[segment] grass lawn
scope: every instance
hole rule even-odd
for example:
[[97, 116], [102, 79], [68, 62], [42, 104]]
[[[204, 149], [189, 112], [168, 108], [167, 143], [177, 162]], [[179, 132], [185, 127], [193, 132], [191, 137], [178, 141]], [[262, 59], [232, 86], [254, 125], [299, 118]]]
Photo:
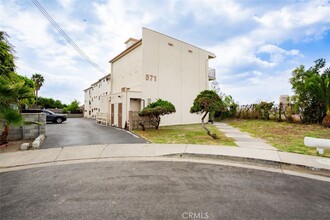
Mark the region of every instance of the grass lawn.
[[[283, 151], [303, 154], [314, 155], [318, 155], [315, 148], [306, 147], [303, 140], [305, 136], [323, 138], [330, 139], [330, 129], [324, 127], [320, 125], [316, 125], [292, 124], [284, 122], [267, 121], [259, 120], [228, 120], [227, 123], [231, 125], [251, 134], [255, 137], [259, 137], [266, 140], [269, 143], [275, 147]], [[330, 157], [330, 149], [325, 150], [324, 157]]]
[[206, 131], [202, 128], [200, 124], [192, 124], [190, 125], [163, 126], [158, 129], [160, 130], [150, 129], [145, 130], [147, 131], [138, 130], [134, 130], [134, 134], [135, 133], [146, 139], [152, 143], [165, 144], [192, 144], [213, 145], [217, 145], [236, 146], [232, 138], [229, 138], [223, 135], [215, 126], [211, 125], [206, 125], [211, 131], [212, 133], [216, 133], [219, 139], [214, 139], [207, 135]]

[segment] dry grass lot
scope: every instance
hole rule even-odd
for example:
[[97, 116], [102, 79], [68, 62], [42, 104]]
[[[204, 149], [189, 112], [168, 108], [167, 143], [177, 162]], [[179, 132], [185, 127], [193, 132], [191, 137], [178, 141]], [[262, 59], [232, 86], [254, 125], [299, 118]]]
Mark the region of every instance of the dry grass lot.
[[[252, 136], [261, 138], [266, 140], [275, 147], [283, 151], [303, 154], [314, 155], [318, 155], [315, 148], [306, 147], [303, 140], [305, 136], [321, 138], [330, 139], [330, 129], [322, 126], [314, 124], [310, 125], [299, 124], [295, 124], [283, 122], [270, 121], [256, 120], [239, 120], [231, 120], [225, 121], [229, 124], [253, 135]], [[325, 151], [324, 157], [330, 157], [330, 149]]]
[[17, 140], [13, 141], [9, 141], [7, 144], [3, 145], [0, 146], [0, 153], [4, 153], [11, 152], [20, 151], [21, 144], [26, 143], [31, 143], [34, 141], [32, 140]]
[[207, 135], [206, 131], [202, 128], [200, 124], [192, 124], [190, 125], [164, 126], [160, 127], [159, 130], [151, 129], [147, 129], [146, 131], [138, 130], [134, 130], [134, 134], [135, 133], [153, 143], [164, 144], [190, 144], [213, 145], [217, 145], [236, 146], [232, 138], [229, 138], [223, 135], [215, 126], [211, 125], [206, 125], [210, 130], [218, 135], [219, 139], [214, 139]]

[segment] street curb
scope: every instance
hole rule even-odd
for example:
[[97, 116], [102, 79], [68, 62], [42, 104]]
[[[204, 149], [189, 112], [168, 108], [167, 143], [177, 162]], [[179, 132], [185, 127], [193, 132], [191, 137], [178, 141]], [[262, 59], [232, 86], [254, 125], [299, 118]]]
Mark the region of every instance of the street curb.
[[299, 172], [326, 177], [330, 177], [330, 170], [321, 168], [302, 165], [293, 164], [282, 162], [274, 161], [259, 159], [243, 157], [229, 156], [220, 155], [198, 154], [186, 153], [182, 153], [184, 154], [179, 154], [163, 155], [167, 157], [193, 158], [214, 159], [216, 159], [224, 161], [237, 162], [249, 165], [253, 165], [265, 167], [275, 168], [282, 169]]
[[194, 159], [199, 159], [212, 160], [220, 162], [228, 162], [246, 165], [250, 165], [262, 168], [270, 168], [279, 169], [283, 171], [286, 170], [301, 173], [319, 176], [330, 178], [330, 170], [326, 169], [308, 166], [302, 165], [292, 164], [283, 162], [268, 160], [259, 159], [243, 157], [232, 156], [220, 155], [200, 154], [188, 153], [176, 153], [174, 154], [168, 154], [156, 156], [132, 156], [104, 157], [83, 158], [75, 159], [59, 160], [55, 159], [55, 160], [38, 163], [32, 163], [20, 165], [8, 166], [0, 166], [0, 172], [6, 172], [6, 169], [16, 169], [14, 168], [23, 169], [26, 167], [28, 170], [31, 166], [46, 165], [54, 165], [58, 163], [67, 162], [73, 162], [84, 163], [90, 161], [100, 161], [108, 159], [139, 158], [150, 158], [148, 159], [157, 158], [171, 158]]

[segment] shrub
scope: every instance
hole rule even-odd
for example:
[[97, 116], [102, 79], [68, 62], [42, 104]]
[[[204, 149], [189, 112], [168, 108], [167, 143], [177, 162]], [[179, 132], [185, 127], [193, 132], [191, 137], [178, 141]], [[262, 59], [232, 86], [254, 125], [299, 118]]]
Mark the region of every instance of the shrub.
[[190, 110], [190, 113], [204, 114], [201, 120], [202, 122], [202, 126], [212, 138], [216, 139], [218, 138], [215, 134], [211, 134], [211, 132], [209, 129], [208, 130], [204, 124], [204, 120], [207, 115], [208, 114], [212, 112], [220, 111], [224, 109], [224, 105], [220, 97], [215, 91], [209, 90], [204, 90], [196, 97]]
[[[171, 102], [165, 100], [159, 99], [155, 102], [151, 103], [140, 112], [139, 111], [139, 116], [144, 117], [149, 117], [150, 121], [150, 123], [156, 128], [154, 129], [158, 129], [160, 124], [160, 120], [161, 120], [160, 116], [163, 116], [167, 114], [171, 114], [176, 112], [176, 110], [174, 106]], [[141, 125], [144, 131], [144, 127], [142, 123]]]

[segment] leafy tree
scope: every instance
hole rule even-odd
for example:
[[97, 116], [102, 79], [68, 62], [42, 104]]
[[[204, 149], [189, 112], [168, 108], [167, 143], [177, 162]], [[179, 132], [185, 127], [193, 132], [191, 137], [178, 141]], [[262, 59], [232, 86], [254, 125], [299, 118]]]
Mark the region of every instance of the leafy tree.
[[204, 90], [197, 96], [193, 103], [193, 105], [190, 110], [190, 113], [204, 114], [201, 120], [202, 127], [208, 132], [206, 133], [212, 137], [212, 138], [216, 139], [218, 138], [216, 134], [211, 134], [211, 132], [205, 125], [204, 120], [207, 115], [211, 112], [215, 112], [220, 110], [224, 108], [224, 105], [220, 97], [215, 91], [209, 90]]
[[165, 100], [159, 99], [155, 102], [151, 103], [140, 112], [139, 111], [139, 116], [146, 117], [144, 116], [149, 117], [150, 121], [150, 123], [155, 127], [156, 131], [159, 127], [161, 119], [160, 117], [165, 115], [167, 114], [171, 114], [176, 112], [175, 106], [170, 102]]
[[27, 101], [34, 97], [33, 91], [34, 87], [33, 83], [25, 77], [21, 76], [14, 72], [15, 69], [14, 58], [11, 47], [7, 40], [4, 32], [0, 32], [0, 67], [1, 71], [0, 78], [0, 126], [2, 130], [0, 137], [0, 144], [6, 143], [9, 132], [10, 126], [14, 125], [18, 125], [23, 123], [23, 119], [19, 111], [19, 107], [23, 104], [29, 103]]
[[40, 74], [37, 73], [33, 74], [31, 79], [34, 81], [35, 85], [35, 91], [36, 101], [36, 105], [38, 105], [38, 92], [42, 86], [44, 82], [44, 77]]
[[67, 105], [62, 103], [60, 100], [54, 100], [53, 98], [39, 97], [38, 100], [38, 106], [41, 108], [57, 108], [64, 109], [62, 108], [67, 107]]
[[329, 109], [330, 91], [329, 93], [330, 84], [330, 79], [329, 68], [326, 68], [321, 75], [321, 70], [325, 67], [326, 63], [325, 59], [319, 59], [315, 61], [315, 65], [306, 70], [304, 66], [302, 65], [296, 68], [292, 73], [292, 77], [290, 81], [292, 85], [292, 89], [295, 94], [293, 98], [296, 102], [302, 115], [302, 121], [305, 123], [320, 123], [324, 120], [330, 120], [329, 117], [330, 113], [327, 113]]
[[64, 106], [60, 100], [55, 100], [53, 108], [64, 108]]
[[55, 103], [54, 99], [50, 98], [43, 97], [39, 97], [38, 100], [38, 106], [41, 108], [52, 108], [54, 107], [54, 103]]
[[8, 76], [10, 72], [14, 72], [15, 68], [14, 59], [13, 50], [10, 44], [7, 39], [8, 37], [8, 36], [5, 32], [1, 31], [0, 32], [0, 75], [4, 75]]
[[270, 117], [270, 112], [274, 104], [274, 102], [268, 102], [262, 101], [257, 105], [256, 106], [256, 110], [258, 110], [261, 117], [261, 118], [265, 120], [269, 120], [270, 119], [269, 115]]
[[0, 145], [8, 143], [7, 142], [7, 138], [9, 134], [10, 126], [15, 125], [13, 126], [18, 126], [23, 124], [24, 121], [22, 116], [19, 111], [20, 110], [9, 108], [1, 108], [0, 111], [0, 115], [1, 127], [3, 128], [2, 132], [0, 136]]
[[231, 95], [225, 95], [223, 99], [223, 105], [224, 105], [222, 109], [218, 110], [215, 114], [215, 116], [219, 119], [232, 118], [236, 115], [237, 111], [238, 105], [234, 100]]
[[80, 113], [80, 111], [79, 102], [76, 100], [75, 100], [71, 102], [71, 104], [64, 108], [64, 112], [66, 112], [70, 111], [72, 113]]
[[322, 124], [327, 127], [330, 127], [330, 67], [327, 67], [322, 74], [314, 74], [309, 78], [307, 79], [306, 84], [306, 88], [312, 92], [319, 101], [321, 105], [322, 108], [323, 106], [326, 110], [326, 116], [322, 119]]

